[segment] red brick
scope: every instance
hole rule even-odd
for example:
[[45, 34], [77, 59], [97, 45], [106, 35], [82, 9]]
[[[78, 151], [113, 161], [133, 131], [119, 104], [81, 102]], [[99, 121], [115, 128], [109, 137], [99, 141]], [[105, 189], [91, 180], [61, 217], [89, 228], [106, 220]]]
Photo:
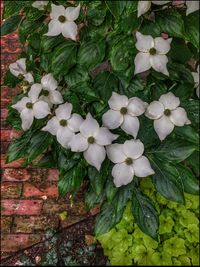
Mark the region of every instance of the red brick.
[[58, 181], [59, 171], [56, 169], [50, 169], [49, 171], [48, 169], [48, 173], [47, 180], [50, 181]]
[[4, 198], [19, 198], [21, 195], [22, 188], [22, 184], [20, 183], [9, 182], [5, 182], [1, 184], [1, 197]]
[[49, 199], [46, 201], [44, 201], [43, 209], [42, 214], [58, 214], [64, 211], [68, 210], [69, 204], [68, 206], [65, 200], [64, 201], [59, 199], [59, 201], [51, 200], [53, 199]]
[[0, 110], [1, 114], [0, 112], [1, 117], [1, 121], [6, 119], [8, 114], [8, 110], [5, 108], [1, 108], [1, 112]]
[[33, 197], [44, 196], [57, 197], [58, 193], [57, 185], [46, 185], [46, 188], [38, 188], [29, 183], [25, 183], [24, 185], [23, 192], [23, 196], [27, 198], [28, 197]]
[[2, 216], [1, 217], [1, 233], [10, 233], [12, 221], [13, 220], [12, 217]]
[[3, 129], [1, 131], [1, 141], [7, 141], [5, 142], [11, 141], [16, 138], [20, 137], [21, 136], [21, 132], [14, 129], [11, 130]]
[[42, 237], [41, 235], [35, 234], [8, 234], [6, 235], [2, 235], [1, 246], [2, 253], [3, 252], [14, 252], [28, 247], [41, 241]]
[[8, 163], [6, 163], [6, 157], [5, 155], [1, 155], [1, 168], [18, 168], [22, 167], [25, 161], [24, 159], [19, 159], [15, 161]]
[[2, 215], [39, 215], [41, 211], [43, 203], [43, 201], [41, 200], [18, 200], [8, 199], [6, 200], [2, 200]]
[[5, 169], [3, 175], [3, 181], [26, 181], [30, 179], [30, 174], [27, 169], [17, 169], [9, 168], [11, 169], [7, 168], [9, 169]]

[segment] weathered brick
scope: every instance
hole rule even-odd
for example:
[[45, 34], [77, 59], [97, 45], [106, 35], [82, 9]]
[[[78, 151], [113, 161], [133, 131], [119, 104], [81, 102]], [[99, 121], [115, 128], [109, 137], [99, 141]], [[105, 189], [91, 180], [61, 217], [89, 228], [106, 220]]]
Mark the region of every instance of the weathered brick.
[[9, 168], [11, 169], [7, 168], [9, 169], [5, 169], [3, 175], [3, 181], [26, 181], [30, 179], [30, 174], [27, 169], [15, 169]]
[[55, 200], [49, 199], [48, 200], [44, 202], [43, 208], [43, 212], [41, 213], [48, 214], [57, 214], [66, 210], [67, 210], [67, 206], [66, 201], [60, 200], [59, 200], [55, 202]]
[[47, 171], [46, 169], [31, 169], [30, 172], [31, 178], [30, 180], [31, 184], [38, 186], [36, 185], [40, 184], [40, 186], [44, 186], [46, 185], [46, 181]]
[[15, 217], [12, 231], [15, 233], [32, 233], [36, 231], [44, 231], [50, 228], [57, 228], [59, 223], [59, 220], [58, 216], [53, 216], [49, 217], [45, 216], [41, 215], [43, 216], [28, 216], [30, 217], [21, 216]]
[[1, 141], [7, 141], [5, 142], [11, 141], [16, 138], [17, 138], [21, 136], [21, 132], [14, 129], [10, 130], [11, 129], [7, 130], [9, 129], [2, 129], [1, 132]]
[[58, 181], [59, 171], [56, 169], [49, 169], [48, 171], [47, 180], [50, 181]]
[[10, 144], [10, 142], [1, 142], [1, 154], [6, 154], [8, 150], [8, 148]]
[[13, 220], [12, 217], [2, 216], [1, 217], [1, 233], [10, 233], [12, 221]]
[[42, 207], [43, 201], [41, 200], [21, 200], [5, 199], [7, 200], [2, 200], [2, 215], [36, 215], [40, 214]]
[[0, 114], [1, 118], [1, 121], [6, 119], [8, 115], [8, 110], [5, 108], [1, 108]]
[[30, 197], [46, 196], [55, 197], [59, 194], [58, 193], [57, 185], [53, 184], [54, 185], [48, 185], [48, 183], [44, 189], [44, 187], [40, 188], [36, 187], [29, 183], [25, 183], [24, 185], [23, 192], [23, 196], [27, 198]]
[[1, 197], [4, 198], [17, 198], [21, 196], [22, 186], [22, 184], [21, 183], [7, 182], [3, 182], [1, 185]]
[[22, 167], [23, 163], [24, 165], [25, 160], [23, 159], [19, 159], [15, 161], [8, 163], [6, 163], [6, 155], [1, 155], [1, 168], [18, 168]]
[[15, 252], [21, 249], [27, 248], [28, 247], [41, 241], [42, 237], [41, 235], [35, 234], [9, 234], [5, 235], [6, 234], [2, 235], [1, 244], [1, 248], [2, 252]]

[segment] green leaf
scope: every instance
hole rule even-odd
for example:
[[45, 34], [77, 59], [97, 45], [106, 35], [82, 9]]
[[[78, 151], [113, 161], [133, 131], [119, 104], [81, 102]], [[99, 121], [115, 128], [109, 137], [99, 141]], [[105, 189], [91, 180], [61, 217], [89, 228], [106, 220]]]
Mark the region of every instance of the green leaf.
[[185, 101], [184, 101], [181, 103], [182, 107], [186, 110], [188, 117], [191, 121], [193, 124], [193, 125], [197, 126], [198, 129], [199, 121], [199, 100], [190, 99]]
[[57, 165], [53, 157], [52, 153], [48, 152], [49, 153], [46, 153], [43, 157], [38, 160], [38, 162], [34, 162], [33, 166], [39, 168], [56, 168], [57, 166]]
[[96, 66], [103, 61], [105, 54], [105, 42], [103, 41], [96, 42], [92, 41], [88, 41], [82, 43], [78, 53], [78, 60], [79, 64], [85, 67], [86, 69], [91, 70]]
[[89, 187], [85, 193], [85, 202], [86, 208], [88, 211], [95, 207], [98, 204], [102, 203], [102, 202], [104, 199], [104, 195], [105, 195], [103, 191], [101, 194], [97, 195], [92, 189], [92, 187]]
[[61, 173], [59, 177], [58, 188], [60, 197], [65, 195], [69, 192], [75, 191], [78, 187], [79, 188], [86, 174], [85, 167], [83, 160], [80, 160], [77, 165], [76, 165], [68, 171], [63, 174]]
[[95, 2], [91, 2], [88, 8], [88, 12], [87, 14], [88, 18], [88, 22], [96, 26], [98, 26], [102, 24], [105, 18], [106, 14], [106, 9], [104, 5], [99, 1], [93, 1]]
[[88, 81], [90, 79], [88, 73], [88, 71], [83, 67], [85, 66], [81, 66], [77, 65], [71, 69], [69, 73], [65, 76], [65, 81], [66, 81], [68, 86], [70, 87], [78, 84], [81, 83]]
[[129, 184], [127, 185], [119, 188], [119, 189], [115, 195], [115, 196], [112, 202], [112, 206], [114, 207], [115, 214], [123, 214], [124, 209], [126, 206], [127, 202], [131, 199], [133, 192], [133, 184]]
[[13, 16], [9, 18], [5, 21], [1, 27], [1, 36], [3, 36], [13, 32], [17, 29], [18, 25], [22, 18], [22, 16], [20, 15], [16, 15], [14, 16]]
[[124, 10], [126, 6], [127, 2], [126, 4], [127, 1], [106, 1], [106, 4], [109, 10], [116, 19], [118, 19]]
[[21, 80], [16, 77], [8, 70], [6, 73], [6, 74], [4, 78], [4, 85], [8, 85], [7, 86], [12, 88], [16, 87], [16, 85], [20, 83]]
[[44, 131], [40, 131], [36, 133], [34, 133], [34, 134], [30, 141], [30, 143], [28, 147], [27, 148], [27, 155], [28, 153], [27, 161], [28, 165], [30, 163], [40, 155], [49, 147], [52, 142], [52, 135], [49, 133]]
[[158, 241], [158, 235], [159, 221], [158, 217], [157, 212], [152, 202], [146, 195], [142, 194], [139, 190], [135, 188], [132, 200], [132, 210], [134, 218], [137, 224], [142, 231], [157, 241]]
[[114, 74], [107, 71], [103, 71], [105, 72], [101, 72], [95, 76], [93, 83], [94, 88], [97, 90], [103, 101], [107, 102], [111, 96], [113, 91], [118, 91], [118, 85], [119, 81], [117, 77]]
[[118, 190], [118, 188], [114, 185], [113, 181], [113, 177], [109, 176], [106, 183], [105, 188], [106, 197], [109, 203], [113, 203], [112, 202]]
[[62, 44], [57, 47], [56, 48], [52, 54], [51, 69], [54, 76], [55, 74], [55, 78], [60, 75], [66, 75], [72, 66], [73, 67], [76, 63], [76, 59], [77, 45], [75, 42], [67, 41], [67, 42]]
[[194, 85], [190, 83], [184, 82], [184, 84], [177, 84], [176, 87], [175, 85], [171, 91], [173, 93], [183, 101], [183, 100], [187, 100], [193, 95], [194, 91]]
[[99, 97], [96, 91], [88, 83], [84, 82], [84, 83], [73, 85], [75, 86], [70, 87], [70, 91], [77, 94], [78, 98], [81, 100], [85, 101], [89, 103], [95, 101], [99, 101]]
[[26, 19], [30, 21], [35, 21], [42, 17], [44, 14], [44, 12], [39, 10], [38, 9], [33, 7], [29, 7], [27, 12], [26, 13]]
[[50, 52], [61, 43], [65, 41], [65, 38], [61, 35], [57, 36], [56, 38], [54, 37], [47, 36], [43, 35], [42, 37], [41, 35], [41, 46], [42, 50], [46, 53]]
[[37, 30], [41, 27], [41, 22], [39, 21], [29, 21], [26, 19], [24, 19], [20, 25], [18, 33], [20, 42], [23, 44], [25, 43], [27, 38], [30, 33], [31, 33], [31, 34]]
[[180, 82], [181, 81], [185, 83], [186, 82], [192, 84], [194, 84], [193, 75], [192, 77], [191, 71], [182, 64], [176, 63], [168, 63], [168, 67], [169, 75], [170, 79]]
[[178, 172], [174, 166], [166, 162], [161, 160], [154, 156], [155, 157], [149, 157], [152, 167], [155, 172], [152, 179], [154, 184], [155, 185], [158, 192], [163, 196], [169, 200], [174, 201], [180, 203], [184, 203], [183, 186], [182, 180]]
[[195, 47], [199, 49], [199, 12], [194, 12], [196, 13], [189, 14], [188, 16], [184, 16], [184, 22], [186, 34], [188, 39]]
[[192, 54], [187, 45], [185, 41], [185, 40], [178, 38], [173, 38], [173, 40], [171, 44], [171, 48], [169, 53], [168, 56], [172, 58], [173, 61], [177, 61], [183, 63], [189, 61], [192, 56]]
[[174, 130], [174, 134], [177, 135], [178, 138], [177, 139], [181, 138], [190, 143], [191, 143], [195, 144], [198, 149], [199, 143], [199, 136], [198, 134], [195, 130], [195, 129], [188, 125], [183, 126], [185, 127], [176, 127]]
[[180, 177], [181, 177], [184, 189], [184, 192], [196, 195], [200, 194], [199, 193], [199, 184], [197, 179], [190, 170], [190, 169], [185, 167], [183, 164], [178, 164], [180, 165], [176, 165], [176, 168], [179, 173]]
[[196, 177], [198, 177], [200, 173], [200, 157], [199, 152], [195, 151], [188, 159], [187, 157], [186, 163], [189, 168], [195, 173]]
[[30, 4], [26, 1], [22, 1], [16, 0], [18, 1], [11, 0], [13, 1], [4, 1], [3, 6], [4, 4], [3, 18], [5, 19], [16, 14], [19, 14], [22, 9], [28, 4]]

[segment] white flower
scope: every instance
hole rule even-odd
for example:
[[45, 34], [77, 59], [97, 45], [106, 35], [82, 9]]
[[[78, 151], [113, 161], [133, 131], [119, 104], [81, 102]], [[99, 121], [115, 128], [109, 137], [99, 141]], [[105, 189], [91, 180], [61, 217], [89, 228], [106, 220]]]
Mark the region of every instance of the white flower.
[[194, 81], [194, 86], [196, 89], [196, 93], [198, 97], [200, 97], [199, 88], [199, 66], [198, 64], [197, 71], [198, 72], [192, 72], [193, 77]]
[[154, 128], [159, 137], [161, 141], [165, 139], [173, 130], [175, 126], [185, 126], [183, 125], [192, 123], [188, 119], [186, 111], [181, 107], [179, 107], [180, 103], [180, 102], [179, 98], [174, 95], [174, 94], [170, 92], [166, 94], [163, 94], [159, 99], [159, 101], [153, 101], [148, 107], [145, 114], [147, 117], [154, 120]]
[[48, 1], [35, 1], [32, 5], [33, 7], [39, 9], [40, 10], [44, 10], [47, 5], [48, 5]]
[[80, 5], [74, 8], [75, 7], [69, 7], [65, 9], [64, 6], [60, 5], [58, 6], [53, 4], [52, 5], [51, 4], [52, 10], [50, 14], [51, 20], [49, 24], [49, 29], [47, 34], [45, 35], [50, 36], [56, 36], [60, 34], [61, 32], [64, 37], [69, 38], [75, 41], [78, 32], [78, 28], [74, 21], [78, 18], [80, 10]]
[[113, 92], [111, 97], [108, 102], [109, 106], [111, 109], [106, 112], [103, 116], [102, 118], [103, 122], [103, 125], [110, 129], [115, 129], [121, 126], [121, 127], [126, 133], [132, 135], [136, 139], [137, 135], [139, 128], [139, 121], [137, 117], [143, 114], [147, 105], [148, 104], [144, 102], [137, 97], [133, 97], [129, 99], [124, 95], [119, 95], [118, 93], [114, 92]]
[[22, 58], [16, 61], [16, 62], [9, 65], [10, 72], [15, 76], [18, 77], [22, 75], [26, 81], [28, 81], [30, 83], [34, 82], [34, 80], [32, 75], [29, 71], [27, 74], [26, 67], [26, 58]]
[[80, 133], [76, 134], [69, 143], [69, 147], [70, 146], [72, 151], [77, 152], [84, 152], [84, 157], [89, 164], [93, 166], [98, 170], [100, 170], [102, 162], [103, 162], [106, 156], [106, 152], [104, 146], [110, 145], [114, 140], [118, 138], [118, 135], [115, 135], [110, 132], [107, 128], [103, 127], [99, 127], [99, 125], [97, 121], [92, 117], [90, 113], [88, 113], [86, 118], [84, 122], [81, 124], [80, 129]]
[[169, 75], [167, 68], [168, 59], [166, 55], [169, 51], [172, 38], [170, 38], [166, 40], [161, 37], [156, 37], [155, 40], [152, 36], [148, 35], [144, 35], [139, 32], [136, 32], [136, 39], [137, 37], [136, 47], [140, 52], [137, 54], [134, 61], [135, 65], [135, 74], [143, 72], [149, 70], [151, 67], [157, 71], [162, 73], [166, 75]]
[[46, 74], [41, 80], [41, 85], [38, 84], [38, 87], [40, 87], [40, 99], [47, 102], [51, 107], [51, 104], [59, 104], [63, 103], [63, 99], [61, 94], [60, 92], [56, 90], [58, 86], [57, 82], [54, 78], [51, 73], [50, 74]]
[[67, 103], [60, 105], [55, 111], [56, 116], [55, 116], [48, 121], [47, 125], [43, 128], [42, 129], [43, 131], [47, 131], [56, 136], [58, 141], [63, 147], [68, 148], [69, 148], [68, 144], [71, 140], [75, 132], [78, 132], [81, 124], [82, 124], [83, 120], [81, 116], [80, 115], [75, 113], [71, 114], [72, 110], [73, 107], [71, 103]]
[[190, 15], [189, 14], [194, 12], [199, 9], [199, 1], [197, 0], [196, 1], [186, 0], [186, 7], [187, 5], [186, 15]]
[[123, 185], [127, 185], [129, 183], [133, 180], [134, 175], [138, 177], [145, 177], [154, 174], [154, 172], [150, 165], [149, 161], [146, 157], [142, 155], [144, 151], [144, 146], [142, 142], [138, 139], [139, 140], [128, 140], [123, 144], [113, 144], [107, 147], [107, 155], [110, 160], [115, 164], [112, 170], [112, 175], [114, 178], [114, 183], [116, 187], [119, 187]]
[[171, 1], [138, 1], [138, 17], [139, 17], [147, 12], [150, 8], [151, 7], [151, 3], [158, 5], [163, 5], [170, 2]]
[[15, 109], [20, 113], [20, 117], [22, 121], [22, 128], [24, 131], [29, 129], [33, 123], [34, 117], [38, 119], [41, 119], [45, 117], [49, 114], [50, 114], [50, 110], [49, 105], [45, 102], [41, 100], [38, 99], [40, 92], [40, 88], [39, 90], [38, 84], [33, 84], [31, 87], [30, 91], [28, 93], [28, 97], [23, 97], [22, 99], [12, 106]]

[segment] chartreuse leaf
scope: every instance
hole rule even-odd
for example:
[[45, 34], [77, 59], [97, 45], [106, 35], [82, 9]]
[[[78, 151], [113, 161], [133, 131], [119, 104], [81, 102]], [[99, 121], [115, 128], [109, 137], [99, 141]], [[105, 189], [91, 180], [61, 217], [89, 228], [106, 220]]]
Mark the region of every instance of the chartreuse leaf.
[[16, 15], [14, 16], [13, 16], [9, 18], [5, 21], [1, 27], [1, 36], [3, 36], [13, 32], [17, 29], [18, 25], [22, 18], [22, 16], [20, 15]]
[[142, 231], [153, 238], [153, 239], [158, 240], [158, 235], [159, 221], [157, 213], [155, 208], [151, 200], [137, 189], [135, 187], [132, 202], [132, 210], [134, 218], [137, 224]]
[[194, 12], [196, 13], [189, 14], [188, 16], [184, 16], [184, 20], [185, 30], [188, 40], [197, 48], [199, 48], [199, 12]]
[[170, 164], [166, 161], [161, 160], [154, 156], [155, 157], [149, 157], [149, 158], [151, 162], [151, 165], [155, 172], [155, 173], [152, 178], [154, 184], [158, 192], [163, 196], [169, 200], [171, 200], [180, 203], [184, 203], [183, 186], [182, 180], [175, 166], [174, 166]]

